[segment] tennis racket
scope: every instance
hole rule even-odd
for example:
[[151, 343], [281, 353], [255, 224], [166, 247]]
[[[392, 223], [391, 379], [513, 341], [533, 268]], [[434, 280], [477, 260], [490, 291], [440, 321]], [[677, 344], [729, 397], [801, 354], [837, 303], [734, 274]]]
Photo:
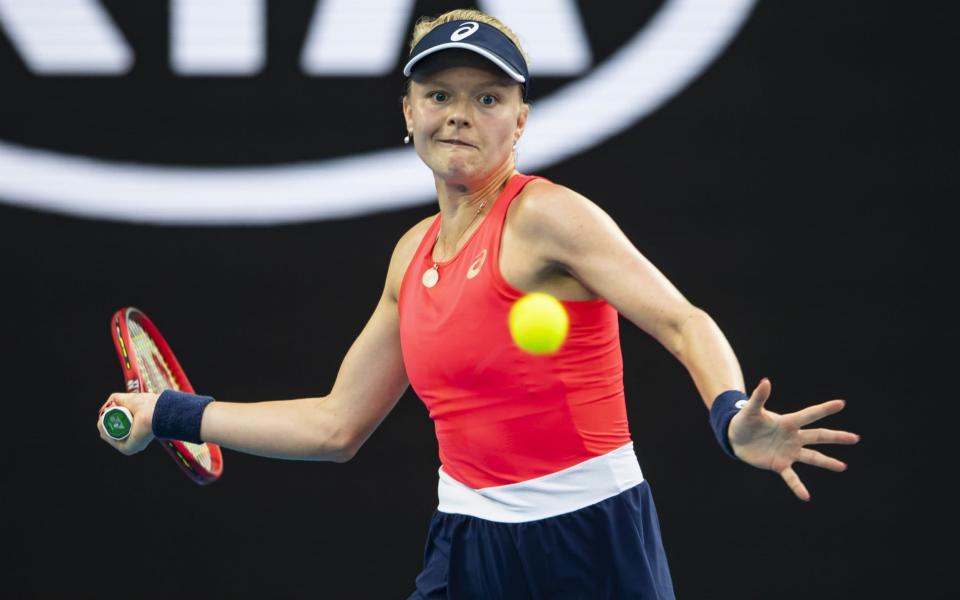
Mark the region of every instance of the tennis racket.
[[[142, 392], [158, 393], [170, 389], [191, 393], [195, 392], [181, 366], [157, 328], [143, 312], [133, 307], [126, 307], [117, 311], [112, 318], [112, 335], [120, 362], [127, 392], [135, 393]], [[210, 443], [197, 444], [174, 440], [157, 440], [187, 475], [199, 485], [205, 485], [217, 480], [222, 473], [223, 465], [222, 453], [218, 445]], [[132, 427], [132, 417], [127, 409], [120, 407], [112, 407], [104, 412], [102, 419], [104, 431], [115, 439], [125, 439]]]

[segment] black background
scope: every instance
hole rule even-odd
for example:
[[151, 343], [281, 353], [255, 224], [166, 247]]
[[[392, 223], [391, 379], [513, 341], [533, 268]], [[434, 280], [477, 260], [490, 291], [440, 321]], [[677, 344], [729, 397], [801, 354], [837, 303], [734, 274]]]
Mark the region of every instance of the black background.
[[[946, 9], [919, 4], [761, 2], [726, 52], [700, 78], [656, 113], [588, 152], [540, 172], [590, 197], [612, 215], [635, 244], [692, 300], [713, 315], [734, 346], [751, 389], [764, 375], [773, 381], [770, 410], [786, 411], [840, 396], [849, 407], [825, 425], [862, 433], [861, 445], [829, 450], [851, 466], [844, 474], [797, 467], [814, 499], [798, 502], [777, 477], [727, 460], [712, 439], [703, 407], [685, 370], [649, 336], [621, 320], [628, 406], [639, 461], [654, 490], [678, 598], [891, 598], [952, 596], [953, 539], [957, 529], [953, 480], [955, 312], [949, 298], [953, 235], [945, 205], [957, 197], [957, 130], [952, 127], [955, 19]], [[96, 409], [122, 383], [108, 328], [110, 315], [122, 305], [139, 306], [158, 323], [198, 389], [224, 400], [247, 401], [320, 395], [329, 391], [340, 361], [377, 301], [393, 244], [408, 227], [437, 208], [428, 202], [415, 208], [353, 219], [273, 227], [157, 227], [78, 219], [0, 205], [3, 367], [9, 447], [4, 489], [8, 584], [27, 597], [241, 597], [402, 598], [411, 591], [436, 493], [437, 448], [425, 409], [410, 392], [348, 465], [274, 461], [225, 450], [225, 476], [207, 489], [193, 486], [156, 447], [128, 459], [104, 446], [95, 430]], [[153, 28], [155, 47], [138, 47], [135, 71], [122, 78], [35, 78], [1, 34], [2, 139], [132, 161], [237, 164], [337, 155], [339, 141], [360, 130], [380, 147], [399, 143], [403, 130], [396, 103], [401, 78], [384, 78], [383, 91], [361, 116], [302, 99], [337, 95], [350, 81], [307, 81], [275, 58], [255, 81], [163, 78], [166, 32]], [[96, 90], [152, 99], [130, 123], [97, 129], [88, 119], [110, 122], [113, 104], [89, 101], [81, 117], [56, 113]], [[212, 90], [228, 99], [246, 86], [282, 89], [275, 101], [227, 104], [245, 128], [206, 118], [199, 100]], [[166, 18], [162, 3], [147, 3], [142, 11], [107, 2], [125, 32]], [[627, 35], [622, 20], [581, 3], [592, 37]], [[221, 141], [198, 149], [175, 128], [164, 138], [164, 117], [203, 139]], [[297, 96], [303, 104], [299, 122], [278, 114], [277, 104]], [[311, 3], [297, 2], [303, 15], [283, 15], [271, 4], [271, 19], [306, 20]], [[658, 3], [637, 3], [634, 30]], [[279, 37], [270, 48], [297, 48], [296, 36]], [[432, 14], [453, 6], [421, 2], [417, 12]], [[128, 105], [119, 122], [139, 111]]]

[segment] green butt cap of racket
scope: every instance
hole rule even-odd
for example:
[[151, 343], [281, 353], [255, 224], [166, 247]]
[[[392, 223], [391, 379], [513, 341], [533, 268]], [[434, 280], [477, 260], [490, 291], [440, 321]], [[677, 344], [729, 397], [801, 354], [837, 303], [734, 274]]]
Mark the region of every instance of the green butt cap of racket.
[[128, 437], [132, 429], [133, 418], [128, 409], [119, 406], [115, 406], [106, 410], [101, 417], [101, 422], [103, 429], [108, 436], [115, 440], [122, 440]]

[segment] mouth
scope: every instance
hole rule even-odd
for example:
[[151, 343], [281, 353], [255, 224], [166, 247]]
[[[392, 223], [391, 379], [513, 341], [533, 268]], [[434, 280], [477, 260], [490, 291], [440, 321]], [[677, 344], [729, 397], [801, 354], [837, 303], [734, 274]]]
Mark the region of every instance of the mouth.
[[442, 139], [437, 142], [454, 146], [460, 146], [464, 147], [475, 148], [472, 144], [469, 144], [460, 140], [454, 139]]

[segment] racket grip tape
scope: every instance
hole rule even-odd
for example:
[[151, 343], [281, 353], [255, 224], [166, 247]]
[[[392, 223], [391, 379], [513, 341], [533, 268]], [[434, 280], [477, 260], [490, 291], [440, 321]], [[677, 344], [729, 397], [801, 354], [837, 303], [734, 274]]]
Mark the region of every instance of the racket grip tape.
[[132, 430], [133, 418], [129, 410], [121, 406], [113, 406], [105, 411], [101, 417], [101, 425], [105, 433], [112, 439], [119, 441], [127, 438]]

